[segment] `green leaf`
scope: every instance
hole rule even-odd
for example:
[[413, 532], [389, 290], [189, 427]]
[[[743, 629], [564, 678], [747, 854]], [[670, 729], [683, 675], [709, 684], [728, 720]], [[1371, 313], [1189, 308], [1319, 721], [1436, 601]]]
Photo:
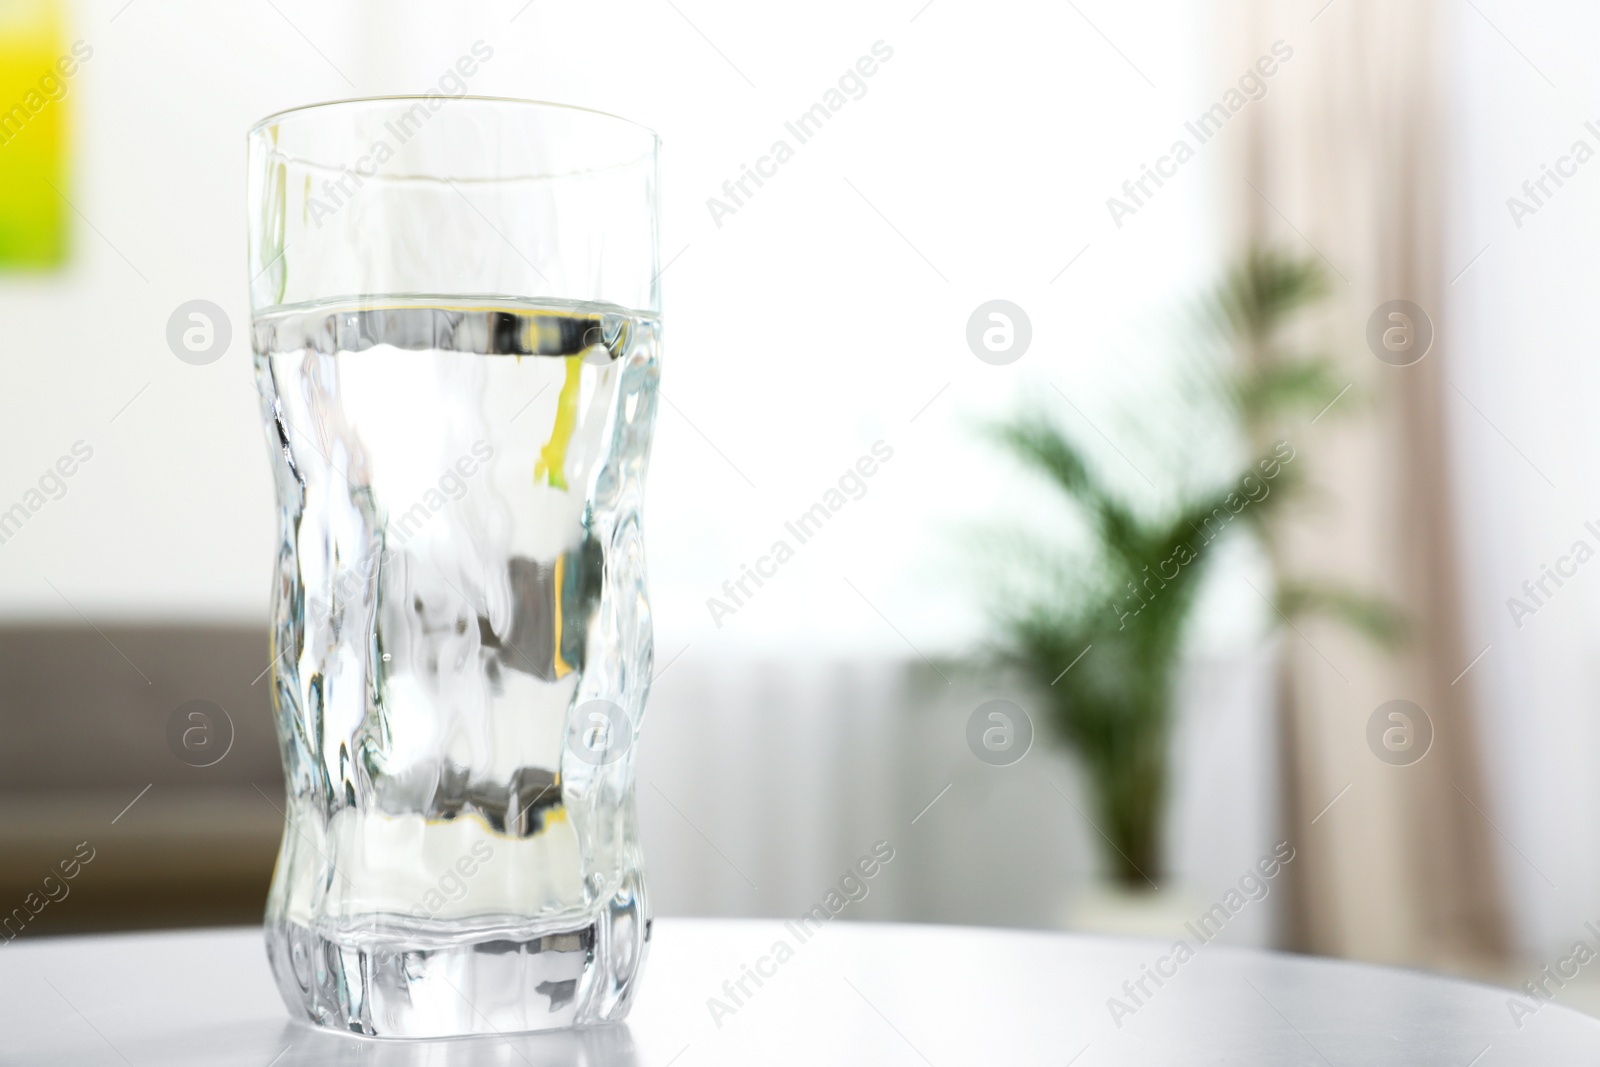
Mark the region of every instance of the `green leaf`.
[[1332, 362], [1321, 357], [1282, 363], [1275, 362], [1240, 372], [1236, 379], [1234, 397], [1242, 417], [1248, 425], [1260, 425], [1278, 415], [1299, 410], [1319, 412], [1337, 398], [1352, 383], [1340, 375]]
[[1139, 540], [1139, 524], [1132, 510], [1106, 487], [1075, 442], [1057, 426], [1037, 413], [993, 428], [993, 435], [1030, 466], [1053, 481], [1066, 497], [1084, 509], [1097, 529], [1105, 546], [1119, 553]]
[[1321, 615], [1338, 620], [1369, 639], [1380, 648], [1393, 648], [1403, 643], [1407, 636], [1407, 625], [1403, 614], [1387, 600], [1349, 587], [1327, 583], [1300, 580], [1283, 582], [1278, 591], [1277, 608], [1289, 619], [1307, 615]]
[[1212, 297], [1224, 327], [1233, 340], [1251, 345], [1263, 345], [1297, 312], [1321, 299], [1327, 292], [1326, 275], [1316, 260], [1273, 248], [1255, 247], [1248, 251], [1240, 263], [1230, 270]]

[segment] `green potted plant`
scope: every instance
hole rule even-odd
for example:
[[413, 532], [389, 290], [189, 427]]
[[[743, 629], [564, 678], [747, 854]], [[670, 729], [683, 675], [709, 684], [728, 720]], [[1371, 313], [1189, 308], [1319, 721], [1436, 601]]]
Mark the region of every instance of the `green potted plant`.
[[[1190, 351], [1168, 409], [1136, 418], [1147, 427], [1137, 455], [1156, 459], [1147, 473], [1170, 478], [1155, 489], [1130, 460], [1100, 465], [1053, 416], [1037, 406], [988, 429], [992, 438], [1044, 480], [1078, 517], [1080, 530], [1041, 542], [1011, 538], [994, 588], [992, 658], [1026, 679], [1041, 700], [1048, 733], [1064, 744], [1083, 770], [1110, 884], [1127, 894], [1145, 892], [1163, 884], [1162, 839], [1167, 808], [1177, 672], [1203, 584], [1226, 540], [1254, 536], [1277, 567], [1271, 536], [1275, 520], [1303, 494], [1308, 460], [1277, 431], [1291, 414], [1317, 415], [1345, 389], [1330, 360], [1299, 348], [1289, 327], [1325, 295], [1324, 277], [1315, 262], [1260, 248], [1245, 255], [1202, 302], [1190, 326]], [[1310, 610], [1332, 613], [1383, 644], [1399, 638], [1399, 622], [1383, 602], [1342, 587], [1277, 570], [1275, 590], [1263, 590], [1282, 620]], [[1196, 430], [1244, 455], [1222, 475], [1196, 472]]]

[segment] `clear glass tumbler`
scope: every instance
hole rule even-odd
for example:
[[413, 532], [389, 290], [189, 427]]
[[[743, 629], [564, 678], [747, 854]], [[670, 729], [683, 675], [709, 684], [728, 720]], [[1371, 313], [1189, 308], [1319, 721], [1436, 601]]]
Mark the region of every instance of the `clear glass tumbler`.
[[628, 1012], [651, 929], [634, 811], [634, 749], [653, 666], [640, 510], [658, 383], [657, 137], [614, 116], [551, 104], [436, 95], [314, 105], [263, 119], [249, 134], [249, 246], [255, 367], [276, 484], [280, 534], [273, 594], [273, 698], [287, 788], [286, 825], [265, 919], [269, 955], [285, 1003], [321, 1026], [376, 1036], [441, 1036], [548, 1029], [618, 1020]]

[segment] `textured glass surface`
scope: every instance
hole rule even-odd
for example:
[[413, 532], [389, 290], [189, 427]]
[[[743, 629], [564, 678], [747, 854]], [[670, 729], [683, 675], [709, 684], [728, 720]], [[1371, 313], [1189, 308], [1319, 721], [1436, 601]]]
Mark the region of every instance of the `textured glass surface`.
[[653, 661], [639, 508], [656, 399], [659, 292], [655, 134], [617, 117], [547, 103], [435, 95], [320, 104], [266, 118], [249, 133], [249, 263], [256, 373], [272, 455], [281, 533], [274, 587], [273, 694], [287, 786], [286, 826], [266, 916], [268, 956], [290, 1012], [332, 1029], [385, 1037], [510, 1033], [615, 1021], [627, 1014], [649, 942], [650, 922], [633, 805], [634, 753]]
[[281, 532], [274, 596], [274, 697], [288, 786], [287, 825], [267, 912], [269, 952], [284, 998], [320, 1024], [375, 1035], [429, 1035], [540, 1029], [620, 1018], [646, 951], [650, 924], [633, 809], [634, 742], [649, 683], [652, 654], [639, 505], [655, 406], [657, 321], [610, 305], [409, 297], [280, 309], [255, 320], [256, 371], [273, 454]]

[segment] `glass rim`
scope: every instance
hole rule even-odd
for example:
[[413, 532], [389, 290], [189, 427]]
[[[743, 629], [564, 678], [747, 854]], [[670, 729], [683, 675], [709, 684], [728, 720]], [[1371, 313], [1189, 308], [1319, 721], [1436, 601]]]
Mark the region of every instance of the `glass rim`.
[[660, 149], [661, 137], [655, 130], [638, 122], [606, 111], [574, 104], [524, 98], [476, 95], [451, 96], [434, 93], [430, 94], [398, 94], [334, 99], [286, 108], [268, 115], [254, 122], [247, 130], [247, 136], [254, 136], [268, 126], [311, 112], [362, 105], [370, 105], [439, 99], [449, 102], [469, 102], [500, 105], [513, 105], [518, 108], [554, 109], [582, 113], [622, 124], [648, 136], [655, 148]]

